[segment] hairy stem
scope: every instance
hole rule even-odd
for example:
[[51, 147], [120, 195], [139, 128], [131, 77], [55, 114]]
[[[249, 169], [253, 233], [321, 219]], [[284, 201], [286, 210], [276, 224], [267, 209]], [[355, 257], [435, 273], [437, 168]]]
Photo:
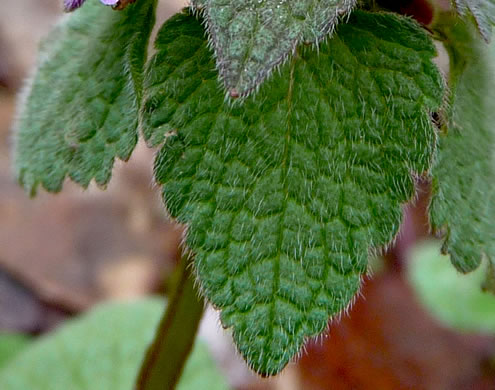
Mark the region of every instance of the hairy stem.
[[194, 280], [190, 266], [191, 262], [187, 256], [183, 256], [176, 271], [177, 273], [169, 302], [164, 315], [161, 320], [154, 339], [148, 350], [138, 376], [136, 386], [136, 390], [173, 390], [176, 386], [193, 345], [200, 320], [203, 314], [204, 302], [194, 285]]

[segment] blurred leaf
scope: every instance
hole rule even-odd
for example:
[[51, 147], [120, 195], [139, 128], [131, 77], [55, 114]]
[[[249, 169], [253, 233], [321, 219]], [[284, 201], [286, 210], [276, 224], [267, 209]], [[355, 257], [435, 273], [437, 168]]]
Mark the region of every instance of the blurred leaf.
[[[148, 343], [152, 340], [157, 325], [164, 309], [160, 300], [147, 300], [133, 303], [110, 303], [102, 305], [79, 318], [68, 323], [53, 333], [41, 338], [21, 353], [0, 371], [0, 390], [131, 390]], [[215, 390], [227, 389], [225, 382], [218, 372], [204, 344], [198, 341], [184, 370], [183, 375], [177, 389], [182, 390], [210, 389]]]
[[17, 355], [21, 350], [25, 348], [28, 343], [30, 342], [29, 337], [22, 334], [6, 333], [0, 333], [0, 368], [2, 368], [6, 363]]
[[420, 299], [433, 315], [446, 325], [468, 331], [495, 332], [495, 296], [489, 293], [480, 290], [486, 274], [487, 263], [485, 262], [475, 271], [469, 274], [462, 274], [452, 267], [448, 256], [440, 254], [440, 242], [431, 242], [417, 247], [412, 254], [412, 258], [409, 263], [408, 276]]
[[477, 26], [479, 32], [486, 41], [491, 40], [492, 31], [492, 27], [495, 22], [495, 0], [452, 0], [453, 4], [461, 16], [469, 16], [473, 18]]

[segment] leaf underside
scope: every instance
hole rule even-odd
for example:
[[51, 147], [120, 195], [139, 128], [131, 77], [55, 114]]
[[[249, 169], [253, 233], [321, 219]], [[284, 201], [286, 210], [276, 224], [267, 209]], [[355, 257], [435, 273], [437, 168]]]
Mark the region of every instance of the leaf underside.
[[271, 79], [265, 82], [255, 98], [248, 98], [242, 105], [225, 102], [201, 22], [186, 13], [177, 15], [164, 24], [155, 42], [156, 52], [147, 69], [142, 116], [143, 132], [151, 145], [164, 143], [155, 160], [155, 176], [170, 214], [188, 226], [186, 244], [195, 255], [195, 267], [203, 293], [220, 310], [223, 325], [232, 329], [237, 348], [252, 368], [262, 375], [278, 373], [300, 349], [306, 337], [317, 335], [326, 328], [329, 318], [344, 309], [358, 290], [361, 276], [366, 270], [369, 250], [389, 244], [398, 231], [402, 216], [401, 206], [414, 196], [413, 172], [420, 174], [429, 170], [437, 137], [428, 114], [440, 106], [443, 87], [441, 77], [431, 60], [436, 51], [428, 35], [411, 20], [392, 14], [373, 14], [355, 11], [347, 24], [340, 25], [334, 38], [320, 45], [319, 52], [304, 47]]
[[138, 135], [138, 107], [147, 42], [154, 20], [155, 0], [141, 0], [120, 13], [102, 6], [98, 0], [90, 0], [77, 12], [66, 17], [42, 44], [38, 69], [26, 91], [17, 126], [15, 152], [15, 163], [17, 177], [26, 190], [34, 195], [39, 184], [49, 191], [58, 192], [61, 188], [66, 176], [85, 187], [94, 178], [99, 185], [105, 185], [110, 179], [115, 157], [128, 160], [137, 141]]
[[430, 208], [430, 217], [433, 229], [446, 233], [443, 250], [451, 255], [451, 260], [459, 271], [468, 272], [478, 267], [484, 253], [495, 260], [495, 158], [495, 137], [493, 125], [495, 121], [494, 70], [491, 65], [495, 57], [493, 44], [491, 48], [478, 41], [476, 34], [464, 23], [457, 21], [454, 27], [446, 33], [448, 39], [445, 43], [447, 49], [452, 53], [451, 58], [464, 59], [452, 62], [451, 75], [455, 75], [453, 96], [452, 115], [446, 134], [440, 137], [437, 163], [433, 169], [434, 191]]
[[232, 96], [243, 96], [248, 94], [265, 80], [264, 79], [294, 51], [296, 45], [304, 41], [312, 43], [317, 42], [333, 31], [340, 17], [348, 14], [355, 4], [356, 0], [238, 0], [192, 0], [192, 9], [200, 9], [204, 16], [209, 34], [215, 53], [220, 76], [225, 86]]
[[492, 33], [492, 25], [495, 24], [495, 0], [452, 0], [454, 6], [460, 15], [465, 16], [469, 16], [473, 18], [477, 26], [479, 32], [486, 41], [490, 41]]

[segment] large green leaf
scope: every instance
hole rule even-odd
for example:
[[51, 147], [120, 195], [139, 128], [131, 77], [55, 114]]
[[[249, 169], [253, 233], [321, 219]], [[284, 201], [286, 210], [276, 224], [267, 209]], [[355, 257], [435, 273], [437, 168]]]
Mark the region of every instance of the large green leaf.
[[447, 256], [439, 255], [439, 243], [427, 243], [417, 247], [412, 253], [410, 262], [408, 264], [408, 276], [421, 301], [431, 313], [443, 323], [461, 330], [470, 331], [495, 333], [495, 295], [482, 292], [481, 285], [486, 275], [488, 263], [485, 263], [474, 272], [466, 275], [461, 274], [452, 267]]
[[[81, 317], [65, 325], [53, 333], [43, 337], [24, 350], [0, 371], [0, 390], [129, 390], [133, 389], [135, 379], [147, 345], [152, 339], [164, 307], [158, 299], [131, 303], [111, 303], [102, 305]], [[210, 357], [206, 347], [201, 341], [197, 341], [177, 388], [179, 390], [195, 390], [199, 389], [226, 390], [227, 386]], [[169, 359], [175, 359], [172, 354]]]
[[156, 52], [147, 69], [142, 117], [144, 133], [151, 144], [165, 142], [156, 159], [155, 174], [169, 212], [180, 222], [188, 225], [186, 244], [195, 254], [195, 266], [204, 295], [220, 310], [223, 326], [233, 327], [234, 341], [250, 366], [261, 374], [270, 375], [279, 372], [300, 349], [306, 337], [316, 335], [325, 330], [329, 318], [347, 306], [359, 287], [361, 274], [366, 272], [368, 251], [389, 244], [398, 231], [402, 216], [402, 205], [414, 196], [413, 174], [429, 171], [436, 135], [428, 114], [439, 107], [443, 92], [441, 76], [431, 62], [435, 49], [427, 33], [410, 20], [396, 15], [355, 12], [346, 24], [340, 26], [334, 38], [320, 46], [319, 52], [304, 47], [270, 80], [264, 83], [256, 97], [247, 99], [242, 105], [225, 102], [200, 21], [187, 14], [176, 15], [163, 26], [156, 41]]
[[201, 9], [204, 14], [209, 34], [215, 53], [220, 76], [232, 96], [245, 95], [255, 88], [296, 49], [296, 45], [304, 41], [312, 43], [317, 42], [333, 31], [340, 17], [348, 14], [357, 0], [228, 0], [192, 0], [192, 7]]
[[0, 333], [0, 369], [10, 360], [22, 350], [30, 342], [29, 337], [21, 334], [9, 333]]
[[455, 7], [460, 14], [464, 16], [469, 16], [473, 18], [476, 23], [479, 32], [486, 41], [490, 41], [492, 34], [492, 26], [495, 22], [495, 0], [452, 0]]
[[452, 116], [447, 124], [439, 142], [438, 158], [433, 170], [434, 181], [432, 202], [430, 208], [430, 215], [433, 228], [438, 231], [442, 231], [446, 234], [443, 250], [451, 255], [451, 260], [458, 270], [465, 272], [475, 269], [479, 265], [483, 252], [495, 259], [495, 163], [494, 159], [495, 147], [495, 86], [493, 61], [495, 57], [493, 49], [478, 40], [474, 29], [458, 20], [442, 25], [442, 32], [445, 37], [444, 43], [450, 54], [451, 60], [450, 82], [453, 92], [451, 112]]
[[66, 17], [49, 36], [41, 47], [38, 69], [25, 91], [17, 125], [15, 156], [16, 173], [20, 182], [33, 195], [39, 183], [50, 191], [59, 191], [66, 176], [86, 187], [93, 178], [100, 185], [106, 184], [110, 178], [115, 157], [128, 159], [137, 141], [138, 133], [138, 104], [142, 86], [142, 75], [147, 43], [154, 21], [154, 11], [156, 0], [141, 0], [120, 13], [103, 6], [98, 0], [90, 0], [80, 10]]

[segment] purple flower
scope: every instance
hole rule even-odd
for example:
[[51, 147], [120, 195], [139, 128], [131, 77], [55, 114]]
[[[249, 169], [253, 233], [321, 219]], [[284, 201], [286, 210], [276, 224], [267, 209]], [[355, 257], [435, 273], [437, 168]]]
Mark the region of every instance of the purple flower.
[[111, 6], [115, 6], [121, 1], [119, 0], [100, 0], [103, 4]]
[[83, 4], [85, 0], [64, 0], [64, 10], [67, 12], [73, 11], [73, 10], [78, 8]]
[[[72, 11], [80, 7], [86, 1], [84, 0], [64, 0], [64, 9], [67, 13], [68, 12]], [[114, 6], [114, 7], [119, 5], [120, 1], [121, 0], [99, 0], [105, 5]]]

